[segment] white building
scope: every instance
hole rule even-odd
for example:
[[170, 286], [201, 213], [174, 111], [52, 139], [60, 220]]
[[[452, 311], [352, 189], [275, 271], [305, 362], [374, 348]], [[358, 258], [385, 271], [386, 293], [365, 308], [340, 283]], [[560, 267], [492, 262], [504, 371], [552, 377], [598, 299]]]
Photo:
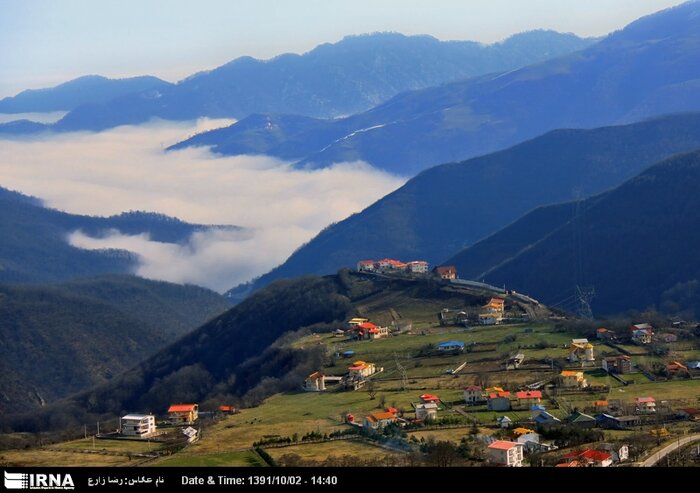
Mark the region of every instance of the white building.
[[438, 405], [433, 402], [418, 404], [415, 406], [416, 419], [421, 420], [428, 421], [433, 420], [437, 418]]
[[155, 417], [152, 415], [129, 414], [122, 417], [120, 421], [121, 429], [121, 434], [126, 436], [149, 437], [156, 433]]
[[407, 271], [411, 273], [422, 274], [427, 274], [429, 270], [428, 262], [424, 261], [411, 261], [407, 263]]
[[521, 443], [498, 440], [489, 445], [487, 451], [488, 449], [489, 460], [492, 464], [509, 467], [522, 467], [523, 455], [523, 449], [524, 445]]

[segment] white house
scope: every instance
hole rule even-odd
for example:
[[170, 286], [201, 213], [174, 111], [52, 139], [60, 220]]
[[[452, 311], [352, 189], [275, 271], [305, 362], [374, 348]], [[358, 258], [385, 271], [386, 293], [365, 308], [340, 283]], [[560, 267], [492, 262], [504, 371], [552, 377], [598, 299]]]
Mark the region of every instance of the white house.
[[484, 393], [482, 387], [476, 385], [472, 385], [464, 388], [464, 399], [467, 405], [474, 405], [482, 403], [485, 401]]
[[121, 428], [121, 434], [126, 436], [149, 437], [156, 433], [155, 417], [153, 415], [127, 414], [121, 418], [120, 422]]
[[357, 263], [357, 269], [358, 271], [373, 272], [376, 270], [375, 263], [373, 260], [362, 260]]
[[636, 408], [637, 412], [644, 414], [651, 414], [656, 412], [656, 401], [654, 397], [637, 397], [635, 400]]
[[407, 263], [407, 268], [408, 272], [412, 273], [421, 274], [427, 274], [429, 269], [428, 268], [428, 262], [424, 261], [411, 261]]
[[318, 371], [308, 376], [304, 384], [304, 390], [309, 391], [325, 391], [326, 389], [325, 383], [324, 374]]
[[427, 421], [433, 420], [437, 418], [438, 405], [432, 401], [428, 403], [422, 403], [415, 406], [416, 419], [420, 420]]
[[487, 449], [489, 457], [489, 460], [492, 464], [509, 467], [522, 467], [523, 455], [523, 444], [521, 443], [498, 440], [489, 445]]

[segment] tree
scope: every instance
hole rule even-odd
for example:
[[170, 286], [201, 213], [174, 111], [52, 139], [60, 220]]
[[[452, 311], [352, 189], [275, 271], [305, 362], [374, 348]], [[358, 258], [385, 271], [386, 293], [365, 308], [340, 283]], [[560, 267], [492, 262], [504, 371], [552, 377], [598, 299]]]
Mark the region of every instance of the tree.
[[460, 455], [457, 447], [453, 442], [447, 441], [436, 441], [438, 442], [429, 443], [426, 448], [426, 460], [432, 465], [439, 467], [450, 467], [459, 459]]
[[366, 388], [370, 398], [370, 400], [374, 400], [376, 396], [377, 392], [376, 386], [374, 382], [375, 381], [369, 380], [366, 385]]

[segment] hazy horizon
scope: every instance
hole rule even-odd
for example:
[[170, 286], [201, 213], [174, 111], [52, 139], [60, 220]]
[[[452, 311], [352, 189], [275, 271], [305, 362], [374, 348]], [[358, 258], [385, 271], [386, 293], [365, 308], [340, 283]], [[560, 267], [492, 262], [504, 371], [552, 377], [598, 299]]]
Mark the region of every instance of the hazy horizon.
[[621, 28], [637, 18], [683, 2], [676, 0], [619, 0], [611, 4], [608, 0], [531, 0], [527, 1], [499, 0], [467, 2], [444, 0], [428, 4], [414, 0], [403, 2], [399, 10], [393, 2], [300, 0], [293, 2], [260, 1], [256, 2], [209, 0], [194, 5], [187, 1], [157, 0], [143, 4], [132, 0], [116, 3], [96, 3], [83, 0], [29, 0], [22, 2], [0, 0], [0, 44], [14, 48], [0, 53], [0, 65], [3, 69], [0, 85], [0, 98], [17, 94], [23, 90], [50, 87], [83, 75], [98, 74], [114, 78], [152, 74], [169, 81], [176, 81], [197, 72], [212, 69], [240, 56], [268, 59], [284, 53], [304, 53], [323, 43], [334, 43], [347, 36], [379, 32], [399, 32], [406, 35], [429, 35], [441, 40], [469, 40], [492, 43], [524, 31], [547, 29], [573, 33], [582, 37], [601, 36]]

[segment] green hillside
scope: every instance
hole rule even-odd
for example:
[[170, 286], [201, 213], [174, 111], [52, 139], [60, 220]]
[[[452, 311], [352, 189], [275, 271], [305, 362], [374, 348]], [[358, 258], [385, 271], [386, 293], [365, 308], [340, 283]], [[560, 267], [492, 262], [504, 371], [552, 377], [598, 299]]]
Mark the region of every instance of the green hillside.
[[309, 332], [328, 332], [344, 326], [348, 317], [370, 312], [377, 323], [410, 322], [417, 329], [430, 327], [437, 319], [437, 315], [444, 307], [459, 308], [484, 305], [493, 293], [474, 291], [433, 280], [385, 279], [342, 271], [337, 276], [310, 277], [278, 282], [268, 287], [159, 352], [135, 368], [90, 391], [48, 407], [45, 411], [7, 420], [6, 427], [31, 430], [51, 428], [57, 412], [66, 420], [72, 421], [114, 416], [121, 412], [143, 409], [156, 410], [166, 408], [173, 401], [223, 401], [254, 405], [276, 392], [296, 389], [305, 376], [330, 360], [327, 348], [322, 345], [295, 346], [292, 341]]
[[391, 257], [405, 260], [424, 259], [436, 265], [468, 246], [496, 232], [539, 206], [568, 201], [578, 194], [584, 198], [609, 189], [636, 175], [652, 164], [671, 155], [700, 148], [700, 113], [671, 116], [635, 124], [586, 130], [558, 130], [506, 150], [458, 163], [449, 163], [426, 170], [395, 191], [360, 212], [329, 226], [295, 252], [281, 265], [253, 282], [254, 290], [277, 279], [309, 274], [329, 274], [343, 267], [354, 267], [358, 260]]
[[595, 313], [608, 314], [635, 309], [642, 310], [650, 306], [673, 313], [689, 310], [700, 316], [700, 263], [693, 251], [700, 242], [700, 199], [696, 191], [700, 185], [700, 151], [671, 158], [654, 166], [612, 191], [584, 201], [540, 209], [524, 217], [510, 226], [450, 259], [462, 272], [499, 285], [506, 281], [511, 288], [525, 291], [547, 303], [556, 303], [572, 296], [575, 284], [595, 287], [596, 294], [592, 305]]
[[0, 413], [17, 412], [48, 403], [111, 379], [226, 309], [230, 306], [222, 296], [203, 288], [151, 281], [129, 276], [106, 276], [50, 285], [14, 285], [0, 284], [0, 366], [3, 377], [0, 381]]

